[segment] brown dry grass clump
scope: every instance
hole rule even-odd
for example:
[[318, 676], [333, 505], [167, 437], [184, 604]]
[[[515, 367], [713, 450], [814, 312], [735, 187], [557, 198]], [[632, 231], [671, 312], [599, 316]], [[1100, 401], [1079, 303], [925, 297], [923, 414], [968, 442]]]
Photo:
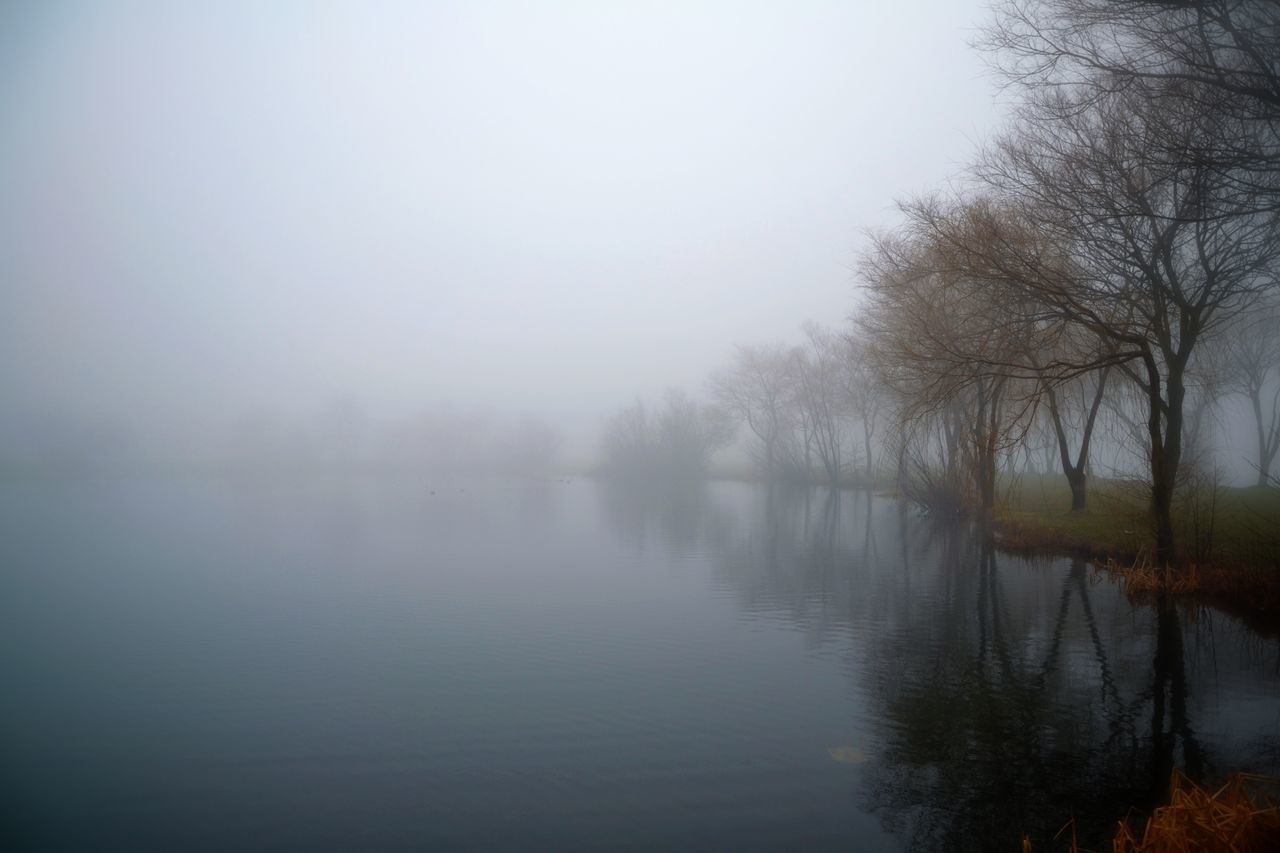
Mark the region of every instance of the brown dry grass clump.
[[1128, 566], [1107, 560], [1096, 565], [1106, 572], [1119, 575], [1126, 593], [1132, 597], [1141, 597], [1164, 593], [1174, 596], [1196, 596], [1211, 600], [1249, 601], [1251, 609], [1258, 611], [1280, 612], [1280, 573], [1269, 570], [1213, 567], [1203, 567], [1192, 564], [1180, 569], [1157, 568], [1144, 561]]
[[1147, 821], [1140, 838], [1134, 833], [1127, 820], [1121, 822], [1113, 844], [1114, 853], [1183, 853], [1187, 851], [1231, 851], [1235, 853], [1264, 853], [1280, 848], [1280, 809], [1270, 797], [1263, 795], [1259, 789], [1271, 780], [1238, 773], [1217, 791], [1211, 792], [1187, 779], [1181, 772], [1174, 771], [1170, 804], [1157, 809]]
[[[1155, 810], [1146, 822], [1140, 835], [1135, 832], [1127, 819], [1120, 822], [1112, 844], [1112, 853], [1226, 853], [1265, 853], [1280, 849], [1280, 806], [1261, 789], [1275, 785], [1276, 780], [1247, 774], [1236, 774], [1217, 791], [1210, 791], [1194, 783], [1175, 769], [1172, 781], [1170, 803]], [[1073, 822], [1063, 829], [1072, 831], [1071, 853], [1080, 853]], [[1031, 841], [1024, 836], [1022, 845], [1024, 853], [1032, 853]]]

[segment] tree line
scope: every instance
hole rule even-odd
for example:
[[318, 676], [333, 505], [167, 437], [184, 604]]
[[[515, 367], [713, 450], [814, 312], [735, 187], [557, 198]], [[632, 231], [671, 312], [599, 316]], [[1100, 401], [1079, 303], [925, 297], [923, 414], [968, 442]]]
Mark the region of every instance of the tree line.
[[[1280, 442], [1280, 9], [1276, 0], [1005, 0], [995, 8], [978, 44], [1015, 100], [1012, 118], [951, 187], [900, 201], [901, 222], [874, 233], [857, 267], [864, 298], [852, 321], [840, 331], [808, 327], [802, 346], [743, 345], [708, 385], [715, 406], [702, 415], [743, 426], [765, 477], [797, 475], [839, 482], [860, 458], [862, 476], [876, 475], [873, 448], [892, 461], [899, 484], [920, 500], [989, 514], [995, 505], [997, 472], [1047, 446], [1071, 487], [1073, 508], [1084, 508], [1097, 433], [1104, 423], [1133, 452], [1149, 491], [1157, 564], [1170, 565], [1175, 555], [1174, 498], [1192, 471], [1214, 401], [1231, 392], [1246, 397], [1255, 423], [1258, 484], [1267, 484]], [[719, 437], [682, 462], [695, 471], [727, 437]]]
[[743, 344], [735, 347], [729, 364], [714, 373], [707, 382], [708, 402], [697, 402], [681, 391], [669, 389], [654, 413], [640, 400], [614, 415], [604, 427], [603, 466], [610, 473], [668, 476], [697, 476], [705, 473], [711, 454], [731, 443], [737, 435], [746, 434], [745, 448], [766, 480], [820, 480], [837, 485], [856, 475], [872, 481], [878, 445], [877, 431], [886, 400], [865, 350], [855, 337], [815, 324], [805, 324], [803, 343], [794, 347], [781, 344]]

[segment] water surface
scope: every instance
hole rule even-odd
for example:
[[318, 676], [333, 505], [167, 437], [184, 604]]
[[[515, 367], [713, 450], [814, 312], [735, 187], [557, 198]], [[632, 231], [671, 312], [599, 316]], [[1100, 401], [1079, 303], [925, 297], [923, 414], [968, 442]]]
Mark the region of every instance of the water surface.
[[1280, 765], [1280, 645], [1219, 613], [1135, 604], [1077, 560], [1016, 558], [994, 553], [961, 527], [936, 524], [881, 496], [736, 484], [638, 489], [585, 480], [281, 479], [109, 479], [0, 483], [0, 836], [6, 850], [445, 849], [1016, 849], [1023, 831], [1045, 841], [1074, 814], [1085, 834], [1160, 796], [1175, 765], [1210, 779], [1237, 768], [1276, 773]]

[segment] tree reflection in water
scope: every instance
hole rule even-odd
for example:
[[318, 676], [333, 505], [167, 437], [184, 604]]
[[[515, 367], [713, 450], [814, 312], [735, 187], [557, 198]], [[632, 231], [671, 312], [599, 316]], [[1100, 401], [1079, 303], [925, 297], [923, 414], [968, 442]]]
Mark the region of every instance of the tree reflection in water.
[[[1190, 720], [1182, 625], [1178, 611], [1163, 597], [1145, 612], [1133, 611], [1127, 635], [1116, 636], [1123, 623], [1100, 626], [1092, 600], [1096, 588], [1114, 598], [1114, 588], [1092, 586], [1083, 560], [1071, 560], [1062, 575], [1055, 614], [1037, 621], [1025, 589], [1014, 595], [991, 536], [955, 524], [939, 531], [944, 593], [928, 615], [929, 623], [881, 637], [868, 665], [884, 715], [884, 752], [865, 779], [864, 800], [913, 849], [1016, 849], [1024, 831], [1047, 850], [1052, 836], [1074, 815], [1082, 844], [1101, 844], [1131, 807], [1147, 810], [1164, 796], [1174, 765], [1201, 779], [1209, 769], [1228, 771], [1246, 758], [1236, 755], [1214, 763], [1199, 742]], [[1144, 643], [1151, 663], [1144, 677], [1135, 662]], [[1115, 654], [1123, 656], [1123, 682], [1117, 681]], [[1021, 564], [1013, 572], [1035, 571]]]
[[722, 492], [614, 494], [611, 513], [618, 532], [638, 544], [660, 538], [668, 554], [694, 550], [713, 559], [714, 582], [730, 591], [744, 614], [780, 614], [804, 630], [809, 644], [836, 648], [846, 661], [855, 729], [868, 733], [866, 760], [852, 776], [850, 808], [874, 812], [907, 848], [920, 850], [1017, 849], [1025, 832], [1039, 849], [1053, 849], [1052, 837], [1074, 816], [1082, 844], [1099, 846], [1131, 808], [1147, 809], [1164, 798], [1174, 766], [1210, 781], [1236, 770], [1280, 772], [1279, 657], [1276, 643], [1213, 611], [1182, 611], [1165, 599], [1133, 605], [1109, 580], [1096, 580], [1082, 560], [1020, 558], [1000, 554], [987, 534], [961, 523], [923, 519], [897, 501], [857, 491], [740, 487]]
[[607, 522], [619, 539], [637, 553], [654, 546], [670, 557], [709, 552], [717, 553], [726, 548], [731, 534], [732, 517], [711, 498], [711, 485], [701, 479], [648, 480], [629, 478], [608, 478], [596, 480], [597, 494]]

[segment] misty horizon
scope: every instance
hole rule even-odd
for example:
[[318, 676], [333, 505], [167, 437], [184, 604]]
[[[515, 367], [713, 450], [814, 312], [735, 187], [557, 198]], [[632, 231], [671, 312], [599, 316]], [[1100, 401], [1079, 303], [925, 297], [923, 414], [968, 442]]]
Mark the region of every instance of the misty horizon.
[[223, 2], [37, 0], [0, 5], [0, 850], [833, 850], [961, 851], [1196, 847], [1262, 849], [1280, 829], [1265, 780], [1280, 779], [1280, 62], [1280, 4], [1272, 0], [936, 0], [892, 6], [822, 0]]
[[0, 283], [6, 309], [0, 313], [0, 456], [21, 461], [49, 442], [135, 444], [166, 460], [217, 456], [246, 421], [296, 428], [338, 406], [357, 406], [372, 420], [394, 422], [443, 408], [554, 422], [585, 457], [604, 416], [630, 400], [672, 386], [698, 391], [735, 342], [798, 339], [804, 321], [838, 322], [851, 312], [856, 290], [850, 269], [864, 230], [883, 222], [897, 193], [937, 183], [954, 173], [996, 119], [992, 81], [968, 43], [983, 8], [936, 2], [925, 12], [822, 3], [791, 8], [715, 3], [649, 7], [495, 4], [332, 6], [233, 4], [182, 9], [136, 4], [9, 7], [3, 14], [0, 107], [8, 118], [0, 150]]

